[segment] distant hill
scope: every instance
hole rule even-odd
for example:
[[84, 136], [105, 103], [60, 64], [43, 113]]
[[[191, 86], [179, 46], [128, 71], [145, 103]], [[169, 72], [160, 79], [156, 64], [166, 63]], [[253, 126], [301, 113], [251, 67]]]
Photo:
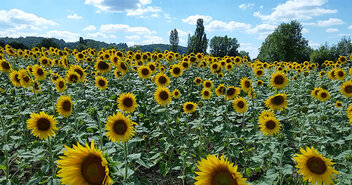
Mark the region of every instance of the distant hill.
[[[139, 49], [144, 52], [148, 51], [152, 53], [155, 49], [161, 52], [165, 50], [170, 50], [170, 45], [166, 44], [155, 44], [143, 45], [133, 46], [127, 47], [129, 46], [125, 43], [118, 43], [120, 44], [113, 43], [109, 43], [98, 41], [91, 39], [84, 39], [85, 44], [86, 42], [87, 47], [92, 48], [98, 49], [103, 48], [108, 48], [129, 49]], [[20, 37], [16, 38], [4, 37], [0, 38], [0, 43], [5, 44], [17, 43], [22, 44], [26, 48], [31, 48], [36, 47], [36, 45], [40, 43], [44, 38], [45, 37], [26, 36], [28, 37]], [[59, 44], [61, 49], [65, 48], [66, 47], [70, 49], [74, 49], [78, 48], [79, 44], [79, 41], [75, 42], [66, 42], [62, 39], [51, 38], [55, 43]], [[187, 48], [179, 45], [178, 52], [182, 54], [187, 52]]]

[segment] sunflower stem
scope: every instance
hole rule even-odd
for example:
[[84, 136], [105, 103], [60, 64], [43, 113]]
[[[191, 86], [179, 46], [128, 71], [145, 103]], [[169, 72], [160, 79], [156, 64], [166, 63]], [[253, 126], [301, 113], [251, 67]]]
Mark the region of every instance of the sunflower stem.
[[[9, 182], [9, 161], [8, 150], [4, 150], [5, 156], [5, 162], [6, 168], [5, 172], [6, 182]], [[4, 121], [2, 116], [1, 117], [1, 122], [2, 128], [4, 132], [4, 139], [3, 139], [5, 143], [8, 143], [7, 138], [7, 129], [5, 129], [5, 126]], [[0, 114], [1, 115], [3, 114]]]
[[128, 157], [127, 159], [128, 151], [127, 141], [128, 142], [127, 140], [125, 143], [124, 141], [124, 150], [125, 164], [125, 169], [124, 180], [127, 181], [128, 175]]
[[54, 167], [53, 163], [54, 164], [53, 160], [52, 149], [51, 139], [49, 136], [48, 140], [49, 154], [49, 160], [50, 168], [52, 173], [51, 176], [52, 174], [52, 179], [56, 178], [55, 177], [55, 173], [56, 175]]

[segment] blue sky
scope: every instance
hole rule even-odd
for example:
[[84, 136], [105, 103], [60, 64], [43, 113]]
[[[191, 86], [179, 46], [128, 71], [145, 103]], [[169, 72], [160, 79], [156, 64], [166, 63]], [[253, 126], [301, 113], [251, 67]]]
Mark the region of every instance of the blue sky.
[[216, 1], [204, 0], [95, 0], [14, 0], [8, 1], [0, 0], [1, 5], [0, 12], [0, 37], [40, 36], [60, 38], [66, 41], [77, 41], [80, 37], [115, 43], [125, 42], [130, 46], [137, 44], [169, 43], [169, 30], [177, 28], [180, 39], [180, 45], [186, 46], [188, 33], [194, 34], [196, 19], [204, 18], [205, 31], [209, 39], [215, 36], [227, 36], [237, 38], [240, 44], [240, 50], [248, 51], [252, 58], [257, 56], [259, 47], [268, 34], [272, 33], [276, 26], [283, 22], [288, 22], [292, 20], [298, 20], [303, 26], [303, 36], [308, 40], [311, 47], [316, 48], [325, 43], [335, 44], [344, 36], [352, 36], [352, 18], [349, 13], [352, 6], [352, 0], [248, 0], [220, 0]]

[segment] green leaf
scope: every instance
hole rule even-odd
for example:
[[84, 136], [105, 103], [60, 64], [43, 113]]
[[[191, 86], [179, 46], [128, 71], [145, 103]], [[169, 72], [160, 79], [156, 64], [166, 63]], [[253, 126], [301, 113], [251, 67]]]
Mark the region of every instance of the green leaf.
[[139, 159], [141, 157], [141, 153], [136, 153], [138, 154], [130, 154], [129, 153], [128, 158], [135, 159]]

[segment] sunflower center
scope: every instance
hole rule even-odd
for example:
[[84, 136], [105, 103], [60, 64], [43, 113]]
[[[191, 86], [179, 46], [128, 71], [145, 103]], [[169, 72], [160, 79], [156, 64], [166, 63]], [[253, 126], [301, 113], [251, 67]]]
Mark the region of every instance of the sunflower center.
[[70, 77], [70, 81], [75, 82], [78, 80], [78, 76], [74, 74], [73, 73]]
[[149, 67], [153, 72], [155, 70], [155, 66], [153, 65], [149, 65]]
[[188, 67], [188, 63], [186, 62], [185, 62], [182, 64], [184, 68], [187, 68]]
[[160, 76], [158, 80], [160, 82], [158, 83], [165, 84], [167, 81], [166, 77], [162, 76]]
[[101, 157], [91, 154], [85, 158], [82, 162], [81, 167], [81, 174], [88, 184], [97, 185], [102, 184], [104, 180], [105, 176], [105, 170], [104, 165], [103, 167], [101, 163], [102, 161]]
[[19, 75], [17, 74], [16, 73], [14, 80], [15, 78], [16, 82], [20, 83]]
[[194, 106], [192, 105], [194, 104], [187, 104], [186, 107], [187, 110], [192, 110]]
[[50, 127], [50, 121], [46, 118], [39, 118], [37, 122], [37, 126], [38, 130], [43, 131], [45, 131], [49, 129]]
[[2, 68], [6, 69], [6, 70], [10, 69], [10, 65], [6, 62], [2, 62], [1, 64]]
[[80, 59], [84, 57], [83, 54], [78, 54], [78, 58], [80, 58]]
[[244, 108], [245, 105], [243, 101], [239, 101], [237, 104], [238, 107], [240, 108]]
[[123, 101], [123, 105], [127, 107], [131, 107], [133, 104], [133, 103], [132, 99], [127, 97], [128, 98], [124, 98]]
[[181, 72], [180, 68], [177, 67], [173, 68], [174, 75], [175, 74], [179, 74]]
[[136, 55], [136, 59], [138, 60], [142, 58], [141, 57], [140, 55]]
[[169, 97], [168, 93], [164, 91], [162, 91], [162, 93], [161, 91], [159, 95], [160, 99], [164, 100], [164, 101], [168, 99]]
[[318, 93], [320, 90], [319, 89], [314, 92], [317, 97]]
[[141, 70], [143, 71], [141, 71], [143, 75], [148, 75], [149, 74], [149, 70], [145, 68], [143, 69]]
[[116, 120], [114, 123], [113, 128], [114, 132], [119, 135], [124, 135], [127, 130], [127, 124], [124, 120], [120, 119], [121, 120]]
[[215, 63], [213, 66], [213, 69], [217, 69], [218, 67], [217, 63], [216, 65]]
[[209, 96], [209, 92], [208, 91], [204, 91], [204, 95], [207, 96]]
[[28, 76], [26, 76], [22, 79], [26, 82], [30, 82], [28, 81], [30, 80]]
[[78, 73], [82, 78], [83, 74], [82, 70], [78, 69], [73, 70]]
[[99, 61], [98, 67], [99, 69], [104, 70], [108, 69], [109, 67], [110, 66], [106, 63], [102, 61], [100, 63]]
[[34, 89], [39, 90], [39, 84], [35, 82], [34, 85]]
[[225, 169], [222, 169], [222, 170], [215, 172], [213, 176], [212, 175], [211, 184], [214, 185], [238, 185], [237, 181], [229, 171]]
[[198, 84], [202, 82], [201, 81], [200, 79], [196, 79], [196, 83]]
[[67, 112], [71, 111], [71, 107], [72, 105], [70, 101], [67, 100], [62, 103], [63, 110]]
[[45, 59], [43, 59], [42, 62], [43, 65], [45, 65], [49, 62]]
[[274, 83], [276, 84], [280, 84], [279, 85], [284, 83], [285, 80], [283, 76], [279, 75], [280, 76], [276, 76], [274, 79]]
[[126, 66], [122, 61], [120, 65], [121, 69], [126, 70], [128, 68]]
[[210, 82], [206, 82], [205, 86], [208, 88], [211, 87], [211, 83]]
[[280, 95], [278, 96], [276, 96], [271, 99], [271, 102], [275, 105], [280, 105], [284, 103], [284, 97]]
[[270, 130], [275, 128], [276, 127], [276, 123], [272, 120], [268, 120], [270, 121], [267, 121], [265, 125], [266, 125], [266, 128], [270, 129]]
[[41, 76], [45, 73], [44, 72], [43, 69], [40, 68], [37, 70], [37, 74]]
[[249, 81], [245, 81], [245, 87], [248, 88], [250, 87], [250, 82]]
[[310, 171], [316, 174], [320, 174], [319, 175], [324, 173], [327, 169], [327, 167], [325, 163], [322, 159], [316, 157], [312, 157], [308, 159], [306, 164]]
[[234, 95], [235, 91], [235, 89], [233, 88], [231, 88], [227, 90], [227, 95], [230, 96]]
[[174, 93], [176, 97], [177, 95], [178, 97], [179, 92], [177, 91]]
[[262, 73], [261, 69], [260, 71], [259, 69], [257, 72], [258, 75], [261, 75]]
[[338, 74], [339, 77], [343, 77], [344, 75], [345, 74], [341, 71], [339, 71]]
[[104, 80], [99, 80], [98, 83], [100, 87], [104, 87], [106, 83], [105, 82]]
[[64, 88], [64, 82], [62, 81], [60, 81], [58, 85], [60, 89], [61, 88]]
[[323, 98], [326, 98], [327, 97], [327, 93], [323, 92], [322, 92], [320, 96]]
[[350, 85], [349, 85], [345, 87], [345, 92], [348, 93], [352, 93], [352, 86]]

